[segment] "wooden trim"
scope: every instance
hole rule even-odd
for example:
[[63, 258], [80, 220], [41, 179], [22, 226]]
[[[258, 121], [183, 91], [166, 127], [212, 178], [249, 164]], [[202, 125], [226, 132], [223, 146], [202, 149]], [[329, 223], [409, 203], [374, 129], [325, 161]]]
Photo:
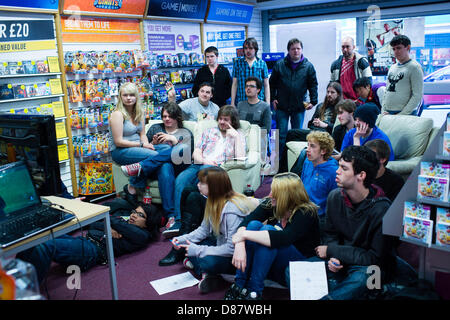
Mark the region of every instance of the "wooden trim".
[[66, 125], [67, 139], [68, 137], [67, 143], [69, 156], [70, 166], [70, 172], [72, 184], [72, 191], [74, 197], [78, 197], [78, 182], [76, 176], [75, 164], [74, 157], [74, 150], [72, 140], [72, 130], [70, 124], [70, 114], [68, 96], [68, 92], [66, 83], [66, 75], [64, 71], [65, 70], [63, 49], [61, 19], [61, 15], [57, 12], [54, 17], [55, 21], [56, 39], [57, 41], [58, 55], [61, 73], [61, 79], [64, 96], [63, 95], [63, 100], [66, 117], [65, 121]]

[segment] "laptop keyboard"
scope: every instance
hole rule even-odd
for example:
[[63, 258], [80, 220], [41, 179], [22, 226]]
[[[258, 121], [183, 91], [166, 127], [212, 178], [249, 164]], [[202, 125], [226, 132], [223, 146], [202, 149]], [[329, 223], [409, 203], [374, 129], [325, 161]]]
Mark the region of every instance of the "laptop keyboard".
[[14, 238], [18, 236], [25, 236], [34, 232], [40, 229], [56, 223], [60, 221], [64, 216], [63, 212], [47, 206], [40, 207], [42, 208], [35, 209], [24, 215], [22, 215], [11, 221], [5, 222], [0, 224], [0, 243], [4, 243], [9, 241], [9, 239]]

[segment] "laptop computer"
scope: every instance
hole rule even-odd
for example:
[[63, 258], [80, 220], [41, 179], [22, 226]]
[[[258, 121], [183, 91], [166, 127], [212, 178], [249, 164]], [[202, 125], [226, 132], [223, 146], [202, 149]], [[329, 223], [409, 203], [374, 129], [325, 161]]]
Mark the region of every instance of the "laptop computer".
[[21, 161], [0, 166], [0, 247], [5, 248], [40, 233], [70, 221], [76, 216], [63, 211], [43, 204], [37, 193], [36, 188], [32, 180], [30, 172], [25, 162]]

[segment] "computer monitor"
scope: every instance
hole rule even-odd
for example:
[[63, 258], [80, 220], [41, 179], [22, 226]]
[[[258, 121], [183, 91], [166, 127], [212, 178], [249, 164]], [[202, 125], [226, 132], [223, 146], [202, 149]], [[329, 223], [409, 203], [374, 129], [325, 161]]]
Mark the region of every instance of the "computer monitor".
[[59, 164], [54, 115], [46, 115], [4, 114], [0, 114], [0, 164], [23, 160], [26, 161], [31, 171], [32, 177], [38, 191], [39, 196], [52, 195], [60, 195], [62, 187]]

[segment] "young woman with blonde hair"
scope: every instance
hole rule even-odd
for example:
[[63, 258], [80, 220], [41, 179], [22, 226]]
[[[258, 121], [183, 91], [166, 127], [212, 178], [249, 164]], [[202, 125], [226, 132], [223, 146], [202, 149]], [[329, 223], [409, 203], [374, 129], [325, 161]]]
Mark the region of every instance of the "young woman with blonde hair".
[[248, 213], [255, 209], [258, 204], [258, 200], [249, 198], [237, 192], [233, 191], [230, 179], [226, 171], [219, 167], [209, 167], [199, 171], [198, 176], [199, 181], [198, 188], [201, 194], [207, 198], [205, 211], [203, 220], [200, 226], [195, 230], [187, 234], [175, 238], [171, 241], [175, 249], [183, 248], [186, 252], [188, 259], [183, 262], [185, 266], [194, 270], [197, 275], [202, 275], [202, 279], [199, 284], [200, 292], [205, 293], [209, 292], [215, 289], [220, 282], [220, 278], [219, 274], [226, 273], [233, 273], [235, 270], [231, 262], [234, 250], [234, 246], [232, 242], [232, 238], [241, 222]]
[[315, 255], [314, 248], [320, 244], [319, 228], [317, 212], [317, 206], [311, 202], [300, 178], [294, 172], [276, 174], [273, 179], [269, 196], [249, 215], [245, 217], [233, 238], [235, 249], [232, 262], [237, 269], [235, 282], [227, 292], [224, 300], [242, 299], [247, 300], [261, 300], [264, 287], [264, 280], [268, 278], [286, 286], [285, 275], [285, 270], [290, 261], [299, 261]]

